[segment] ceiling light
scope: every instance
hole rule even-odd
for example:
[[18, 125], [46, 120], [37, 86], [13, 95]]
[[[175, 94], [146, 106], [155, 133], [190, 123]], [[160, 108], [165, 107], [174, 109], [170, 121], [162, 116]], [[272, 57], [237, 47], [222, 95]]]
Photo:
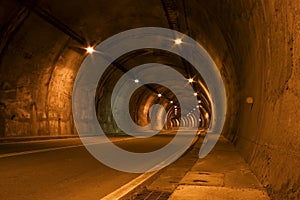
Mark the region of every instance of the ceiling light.
[[172, 104], [175, 102], [171, 101], [169, 102]]
[[193, 78], [189, 78], [188, 81], [190, 83], [194, 82]]
[[134, 80], [135, 83], [139, 83], [139, 80], [137, 79]]
[[158, 94], [158, 97], [162, 97], [162, 94]]
[[206, 118], [209, 118], [209, 114], [207, 112], [205, 115]]
[[91, 54], [95, 51], [94, 48], [89, 46], [90, 47], [85, 48], [87, 53]]
[[174, 40], [175, 44], [178, 45], [182, 43], [182, 39], [178, 38]]
[[199, 94], [196, 92], [195, 91], [194, 96], [197, 96]]

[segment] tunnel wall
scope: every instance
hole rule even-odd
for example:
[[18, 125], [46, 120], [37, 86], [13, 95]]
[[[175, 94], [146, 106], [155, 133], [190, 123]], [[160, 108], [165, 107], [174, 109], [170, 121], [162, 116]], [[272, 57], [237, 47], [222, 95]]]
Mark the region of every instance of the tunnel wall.
[[[299, 135], [300, 125], [300, 95], [300, 36], [299, 32], [300, 22], [300, 3], [295, 1], [244, 1], [226, 1], [221, 5], [215, 1], [205, 2], [209, 13], [222, 13], [222, 15], [211, 15], [219, 25], [228, 46], [238, 80], [239, 85], [237, 97], [240, 101], [236, 105], [238, 110], [235, 128], [231, 130], [225, 129], [226, 136], [232, 140], [259, 179], [266, 188], [273, 199], [300, 199], [300, 181], [299, 168], [300, 164], [299, 151], [300, 139]], [[253, 104], [246, 103], [246, 97], [252, 97], [254, 100]]]
[[269, 192], [275, 199], [296, 199], [300, 198], [300, 175], [297, 169], [300, 165], [299, 150], [300, 139], [299, 135], [300, 125], [300, 95], [300, 64], [299, 60], [300, 56], [299, 24], [300, 20], [300, 6], [299, 2], [293, 1], [261, 1], [261, 4], [256, 5], [250, 18], [249, 37], [251, 41], [249, 46], [252, 50], [248, 52], [248, 57], [247, 62], [240, 62], [245, 65], [244, 80], [241, 86], [243, 88], [242, 97], [242, 102], [246, 96], [253, 96], [254, 100], [253, 106], [247, 105], [241, 102], [240, 115], [242, 119], [239, 124], [239, 130], [237, 146]]
[[[0, 33], [1, 37], [0, 48], [0, 137], [23, 136], [62, 135], [71, 135], [76, 134], [71, 111], [72, 88], [77, 71], [86, 55], [84, 49], [85, 47], [43, 19], [29, 8], [15, 1], [0, 1]], [[85, 2], [85, 6], [82, 6], [82, 0], [71, 3], [58, 1], [43, 1], [41, 6], [72, 29], [79, 33], [86, 39], [95, 44], [114, 34], [143, 24], [147, 26], [167, 26], [167, 21], [159, 19], [164, 14], [159, 1], [152, 4], [154, 10], [148, 9], [148, 5], [137, 4], [133, 1], [118, 1], [119, 6], [115, 7], [116, 2], [103, 3], [96, 1]], [[123, 7], [127, 7], [127, 11], [123, 13]], [[119, 14], [111, 16], [110, 12]], [[109, 108], [102, 108], [106, 110], [109, 114]]]
[[[24, 136], [47, 135], [62, 135], [74, 133], [73, 129], [70, 102], [72, 87], [76, 69], [74, 66], [78, 66], [81, 61], [77, 59], [76, 55], [66, 49], [67, 44], [71, 44], [67, 37], [62, 35], [60, 31], [45, 22], [40, 18], [32, 13], [27, 9], [12, 1], [2, 1], [3, 5], [0, 6], [5, 10], [1, 13], [2, 24], [1, 28], [0, 71], [0, 88], [1, 92], [0, 99], [0, 121], [1, 126], [0, 131], [0, 136]], [[70, 58], [67, 62], [66, 57]]]
[[[226, 121], [222, 134], [234, 143], [251, 168], [273, 199], [300, 199], [299, 187], [300, 177], [298, 169], [300, 165], [299, 150], [300, 138], [298, 132], [300, 128], [300, 110], [299, 106], [300, 78], [299, 48], [300, 44], [299, 35], [299, 3], [291, 0], [279, 1], [256, 1], [252, 0], [230, 1], [186, 1], [190, 29], [189, 33], [201, 43], [210, 54], [219, 68], [226, 86], [228, 106]], [[253, 103], [246, 103], [247, 96], [253, 98]], [[202, 22], [197, 21], [197, 16]]]

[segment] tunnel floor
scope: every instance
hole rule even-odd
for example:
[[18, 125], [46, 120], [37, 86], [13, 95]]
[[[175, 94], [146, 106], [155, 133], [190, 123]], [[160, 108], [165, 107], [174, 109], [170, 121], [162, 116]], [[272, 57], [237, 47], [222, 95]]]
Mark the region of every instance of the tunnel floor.
[[[139, 174], [122, 173], [104, 166], [89, 155], [80, 142], [79, 138], [71, 138], [67, 139], [59, 139], [39, 141], [29, 141], [4, 143], [0, 144], [0, 163], [2, 180], [0, 184], [2, 191], [0, 195], [1, 199], [13, 199], [17, 198], [28, 199], [37, 199], [42, 195], [47, 199], [84, 199], [87, 197], [90, 199], [98, 199], [110, 194], [117, 190], [128, 182], [137, 178]], [[221, 137], [213, 150], [208, 156], [203, 159], [198, 159], [198, 152], [204, 138], [201, 134], [199, 139], [184, 155], [171, 165], [161, 170], [146, 182], [135, 186], [133, 191], [125, 195], [122, 199], [143, 200], [162, 200], [166, 199], [177, 200], [208, 199], [206, 200], [249, 199], [257, 200], [269, 199], [266, 192], [241, 156], [238, 153], [232, 144], [222, 137]], [[130, 139], [126, 137], [116, 137], [111, 139], [129, 148], [135, 147], [136, 143], [134, 139]], [[152, 146], [159, 145], [163, 142], [169, 141], [173, 134], [170, 134], [170, 138], [166, 135], [161, 135], [153, 138], [148, 145]], [[38, 162], [40, 167], [35, 167]]]

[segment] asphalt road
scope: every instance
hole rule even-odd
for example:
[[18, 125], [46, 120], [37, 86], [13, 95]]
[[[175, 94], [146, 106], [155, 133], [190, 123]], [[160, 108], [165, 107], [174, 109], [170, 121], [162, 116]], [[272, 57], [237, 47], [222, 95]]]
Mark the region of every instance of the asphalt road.
[[[10, 144], [0, 144], [0, 167], [0, 200], [30, 200], [41, 199], [46, 200], [50, 199], [60, 200], [99, 199], [112, 192], [140, 175], [140, 174], [125, 173], [110, 168], [104, 165], [91, 156], [82, 145], [79, 139], [74, 138], [70, 139], [62, 139], [45, 141], [25, 142]], [[125, 149], [137, 152], [143, 152], [152, 151], [161, 147], [168, 143], [172, 138], [172, 136], [161, 135], [147, 139], [133, 139], [119, 138], [115, 143]], [[43, 152], [30, 152], [33, 150], [43, 150]], [[15, 152], [22, 153], [22, 155], [14, 155]]]

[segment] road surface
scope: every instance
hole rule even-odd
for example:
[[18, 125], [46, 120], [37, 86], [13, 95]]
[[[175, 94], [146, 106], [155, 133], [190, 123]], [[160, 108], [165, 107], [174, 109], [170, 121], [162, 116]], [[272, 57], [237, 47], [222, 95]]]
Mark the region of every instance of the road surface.
[[[61, 139], [41, 141], [22, 142], [10, 144], [0, 144], [0, 199], [7, 200], [33, 200], [37, 199], [50, 200], [69, 200], [96, 199], [98, 200], [139, 176], [141, 174], [125, 173], [112, 169], [104, 165], [90, 155], [78, 138], [72, 138], [70, 139]], [[160, 135], [146, 139], [129, 139], [125, 137], [114, 138], [115, 143], [125, 149], [137, 152], [143, 152], [152, 151], [161, 147], [168, 143], [172, 139], [173, 135]]]

